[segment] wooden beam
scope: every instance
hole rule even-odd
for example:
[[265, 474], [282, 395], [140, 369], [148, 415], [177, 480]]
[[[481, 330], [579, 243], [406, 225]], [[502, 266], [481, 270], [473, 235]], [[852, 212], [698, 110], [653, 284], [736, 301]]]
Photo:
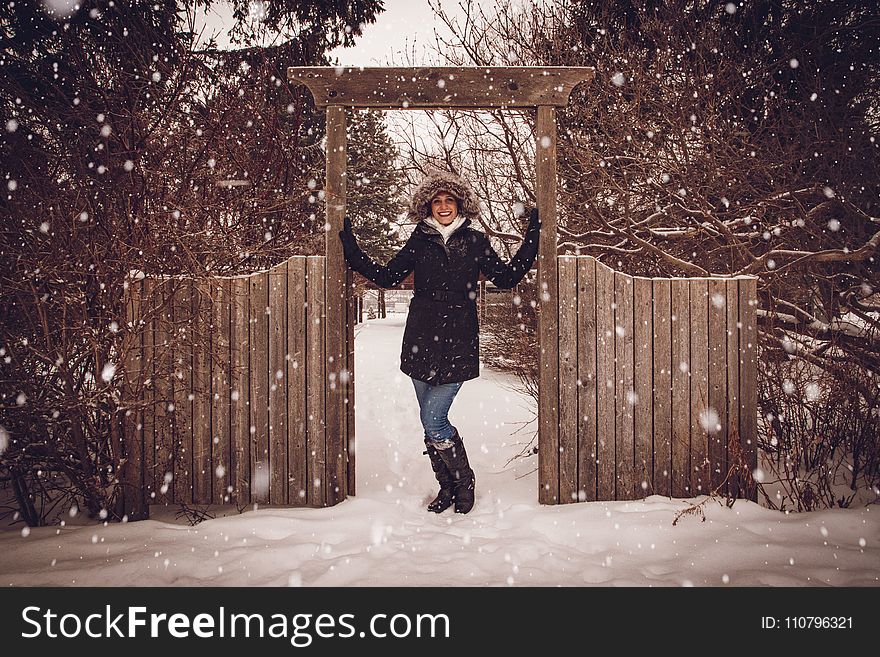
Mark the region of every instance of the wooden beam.
[[538, 411], [539, 449], [539, 502], [545, 504], [559, 504], [559, 418], [558, 383], [559, 371], [557, 269], [556, 241], [557, 233], [556, 200], [556, 116], [554, 107], [544, 105], [538, 108], [536, 124], [536, 188], [538, 209], [542, 223], [538, 259], [537, 291], [538, 295], [539, 375], [539, 407]]
[[288, 67], [288, 80], [307, 85], [317, 106], [340, 106], [394, 109], [469, 108], [560, 107], [567, 105], [570, 93], [578, 83], [591, 81], [596, 73], [591, 67], [551, 67], [374, 67]]
[[346, 207], [347, 182], [346, 177], [347, 155], [346, 121], [343, 107], [335, 105], [326, 109], [326, 229], [325, 236], [326, 270], [326, 311], [325, 330], [327, 390], [326, 403], [326, 505], [333, 505], [345, 499], [347, 486], [347, 415], [345, 401], [350, 389], [347, 368], [348, 355], [346, 322], [347, 316], [347, 296], [351, 294], [346, 286], [351, 280], [344, 258], [338, 233], [342, 228]]

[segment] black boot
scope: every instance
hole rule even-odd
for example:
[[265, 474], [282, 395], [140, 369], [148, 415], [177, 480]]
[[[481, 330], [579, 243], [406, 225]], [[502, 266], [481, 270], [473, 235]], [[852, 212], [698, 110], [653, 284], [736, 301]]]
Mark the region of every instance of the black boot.
[[427, 509], [435, 513], [441, 513], [450, 507], [453, 503], [454, 487], [453, 478], [440, 455], [440, 451], [436, 449], [432, 442], [426, 439], [425, 444], [427, 449], [424, 453], [428, 455], [430, 459], [432, 468], [440, 485], [440, 489], [434, 500], [428, 504]]
[[443, 450], [438, 450], [440, 455], [454, 482], [454, 493], [455, 513], [467, 514], [473, 507], [474, 503], [475, 475], [469, 464], [468, 459], [463, 442], [456, 428], [455, 434], [451, 438], [452, 446]]

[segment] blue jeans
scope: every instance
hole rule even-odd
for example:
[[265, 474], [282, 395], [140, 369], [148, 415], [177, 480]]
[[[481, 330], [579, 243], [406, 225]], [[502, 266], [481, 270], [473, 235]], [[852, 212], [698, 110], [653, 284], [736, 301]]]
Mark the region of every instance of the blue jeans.
[[425, 438], [433, 442], [436, 448], [445, 449], [452, 446], [450, 440], [456, 431], [448, 419], [448, 410], [464, 382], [458, 382], [435, 385], [430, 385], [411, 377], [420, 407], [420, 419], [425, 432]]

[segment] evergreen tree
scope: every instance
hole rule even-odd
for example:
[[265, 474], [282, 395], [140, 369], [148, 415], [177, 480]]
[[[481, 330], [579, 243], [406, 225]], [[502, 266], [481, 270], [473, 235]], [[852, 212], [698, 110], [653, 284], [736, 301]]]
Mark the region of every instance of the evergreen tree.
[[397, 161], [397, 149], [388, 133], [382, 112], [370, 110], [348, 112], [348, 160], [347, 173], [348, 183], [347, 212], [362, 247], [377, 261], [387, 262], [402, 245], [398, 235], [400, 215], [406, 208], [401, 196], [405, 180]]

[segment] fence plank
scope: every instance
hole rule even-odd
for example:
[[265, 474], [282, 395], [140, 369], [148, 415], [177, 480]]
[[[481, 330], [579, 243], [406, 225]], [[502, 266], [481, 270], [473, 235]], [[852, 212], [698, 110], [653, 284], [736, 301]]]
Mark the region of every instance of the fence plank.
[[578, 458], [577, 359], [578, 349], [577, 316], [578, 309], [577, 262], [575, 256], [560, 256], [558, 260], [559, 336], [559, 445], [559, 503], [577, 502], [578, 493]]
[[671, 346], [671, 281], [667, 279], [654, 279], [652, 284], [653, 290], [652, 318], [653, 324], [653, 491], [658, 494], [671, 496], [672, 450], [672, 376], [673, 366]]
[[325, 504], [334, 505], [346, 497], [346, 412], [345, 401], [347, 385], [341, 380], [347, 357], [346, 332], [346, 282], [350, 277], [337, 233], [342, 228], [346, 205], [346, 176], [347, 154], [346, 123], [344, 107], [331, 104], [326, 111], [326, 197], [325, 201], [327, 230], [325, 234], [326, 271], [325, 292], [325, 365], [327, 369], [326, 420]]
[[131, 520], [148, 519], [148, 510], [145, 499], [144, 476], [144, 416], [143, 383], [146, 364], [143, 351], [144, 335], [145, 330], [141, 320], [144, 308], [143, 300], [143, 280], [130, 280], [126, 293], [126, 331], [128, 331], [127, 348], [125, 354], [125, 370], [124, 401], [130, 408], [124, 420], [119, 456], [120, 460], [124, 459], [119, 478], [122, 488], [118, 499], [117, 514], [121, 517], [127, 516]]
[[672, 392], [672, 475], [671, 488], [673, 497], [685, 497], [691, 495], [690, 478], [690, 315], [689, 287], [687, 279], [672, 279], [671, 284], [671, 310]]
[[193, 323], [191, 303], [192, 293], [192, 280], [186, 279], [180, 281], [175, 293], [174, 304], [175, 343], [174, 352], [175, 381], [174, 386], [175, 447], [174, 458], [174, 503], [193, 503], [193, 438], [192, 383]]
[[[727, 444], [727, 311], [727, 282], [722, 279], [713, 279], [708, 281], [708, 377], [709, 391], [708, 406], [717, 416], [717, 423], [708, 427], [708, 453], [711, 491], [721, 488], [726, 473], [724, 469]], [[714, 421], [715, 417], [709, 417], [710, 421]]]
[[269, 382], [268, 357], [268, 272], [260, 272], [249, 276], [250, 370], [251, 474], [251, 502], [269, 503], [269, 416], [268, 412], [269, 400], [268, 392]]
[[143, 390], [144, 413], [143, 418], [144, 461], [142, 465], [145, 490], [144, 495], [147, 504], [155, 504], [159, 493], [156, 483], [156, 430], [155, 415], [157, 375], [159, 370], [154, 351], [156, 316], [160, 303], [155, 279], [144, 278], [142, 292], [144, 317], [146, 322], [143, 339], [144, 368], [145, 380]]
[[306, 256], [295, 256], [288, 262], [288, 319], [287, 350], [290, 357], [287, 382], [288, 390], [288, 499], [290, 504], [303, 505], [307, 503], [307, 409], [306, 400], [307, 362], [306, 339], [307, 318], [306, 305]]
[[652, 481], [653, 477], [653, 356], [652, 279], [636, 277], [633, 281], [633, 378], [634, 395], [633, 416], [634, 450], [633, 494], [636, 499], [653, 493]]
[[596, 400], [597, 393], [596, 358], [597, 333], [596, 320], [596, 263], [595, 258], [584, 256], [578, 258], [577, 291], [578, 311], [577, 315], [578, 353], [578, 424], [578, 492], [580, 500], [592, 501], [597, 499], [596, 465], [597, 451], [596, 439], [597, 425]]
[[615, 464], [616, 474], [615, 499], [632, 499], [635, 485], [633, 474], [634, 450], [633, 417], [633, 278], [620, 272], [615, 272], [615, 389], [616, 393]]
[[599, 500], [614, 500], [615, 494], [615, 358], [614, 272], [602, 263], [597, 261], [596, 266], [596, 317], [597, 349], [596, 382], [597, 406], [597, 494]]
[[248, 504], [251, 500], [250, 439], [249, 386], [249, 277], [236, 277], [231, 281], [230, 310], [230, 356], [232, 389], [230, 393], [231, 451], [231, 464], [233, 476], [233, 487], [232, 500], [239, 505]]
[[268, 422], [269, 426], [269, 503], [282, 505], [288, 503], [286, 482], [288, 457], [287, 450], [287, 364], [286, 360], [288, 323], [287, 318], [287, 293], [288, 271], [287, 261], [271, 269], [268, 274], [269, 333], [268, 358], [269, 388], [268, 392], [269, 410]]
[[231, 459], [230, 396], [232, 379], [230, 365], [230, 307], [231, 281], [227, 279], [219, 279], [212, 284], [213, 300], [211, 310], [211, 332], [212, 336], [211, 349], [212, 354], [211, 365], [212, 406], [211, 423], [212, 445], [212, 477], [213, 501], [217, 504], [229, 502], [233, 478]]
[[539, 502], [546, 504], [559, 503], [559, 432], [558, 373], [559, 368], [557, 266], [556, 142], [557, 138], [555, 107], [545, 105], [538, 107], [535, 127], [536, 141], [536, 187], [537, 203], [542, 221], [541, 236], [539, 245], [537, 290], [539, 305], [538, 320], [539, 350], [539, 393], [538, 416], [540, 443], [538, 456], [539, 484]]
[[[727, 477], [730, 471], [731, 464], [730, 455], [730, 441], [739, 441], [739, 338], [740, 332], [738, 328], [739, 316], [739, 301], [738, 296], [739, 284], [737, 280], [727, 280], [725, 284], [726, 294], [726, 311], [727, 355], [726, 359], [727, 391], [726, 407], [727, 411], [727, 440], [723, 456], [722, 467], [723, 476]], [[731, 490], [731, 482], [729, 478], [724, 488], [724, 493], [729, 494]]]
[[173, 501], [173, 474], [174, 420], [174, 376], [172, 338], [174, 334], [173, 291], [173, 281], [159, 281], [157, 288], [157, 300], [159, 309], [156, 319], [154, 357], [156, 365], [155, 380], [155, 436], [153, 469], [154, 487], [157, 494], [155, 500], [157, 504], [167, 505]]
[[193, 346], [192, 404], [193, 418], [193, 503], [208, 504], [212, 503], [212, 473], [211, 454], [212, 450], [211, 389], [211, 362], [212, 342], [215, 338], [215, 331], [211, 330], [211, 302], [210, 283], [193, 284], [192, 308], [194, 331], [191, 337]]
[[324, 332], [325, 310], [325, 289], [324, 266], [325, 258], [321, 256], [308, 256], [307, 267], [307, 375], [306, 389], [308, 426], [307, 435], [307, 499], [311, 506], [325, 506], [325, 492], [326, 480], [325, 465], [326, 461], [325, 420], [325, 397], [326, 381]]
[[691, 476], [691, 494], [705, 494], [709, 492], [710, 472], [708, 465], [708, 430], [709, 423], [708, 374], [708, 287], [706, 279], [692, 279], [690, 283], [691, 363]]
[[[740, 279], [739, 284], [739, 314], [742, 327], [740, 337], [740, 444], [749, 467], [753, 472], [757, 465], [757, 367], [758, 345], [757, 322], [757, 279]], [[755, 485], [744, 486], [739, 494], [753, 501], [757, 499], [757, 491]]]

